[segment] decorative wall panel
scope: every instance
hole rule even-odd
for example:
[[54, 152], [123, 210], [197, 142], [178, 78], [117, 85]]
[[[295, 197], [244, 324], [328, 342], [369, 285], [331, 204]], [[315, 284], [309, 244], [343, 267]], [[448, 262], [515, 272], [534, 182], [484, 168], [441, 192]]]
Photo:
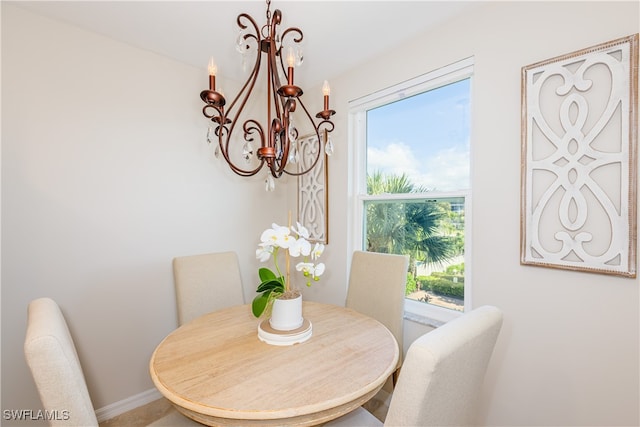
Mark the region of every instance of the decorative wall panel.
[[[298, 221], [310, 231], [310, 240], [328, 244], [328, 207], [327, 156], [324, 154], [319, 157], [318, 164], [308, 173], [298, 177]], [[317, 149], [321, 149], [317, 143], [317, 136], [314, 134], [299, 138], [299, 167], [301, 171], [307, 169], [315, 159]], [[326, 131], [322, 136], [327, 137]], [[322, 148], [326, 144], [320, 144]]]
[[638, 34], [530, 65], [522, 68], [522, 138], [521, 263], [527, 264], [636, 277], [637, 203], [636, 199], [637, 171]]

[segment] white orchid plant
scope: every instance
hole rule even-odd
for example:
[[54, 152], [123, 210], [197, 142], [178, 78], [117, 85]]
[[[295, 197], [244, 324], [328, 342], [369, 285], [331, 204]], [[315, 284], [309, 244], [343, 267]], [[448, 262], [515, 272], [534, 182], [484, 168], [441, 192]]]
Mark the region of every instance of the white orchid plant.
[[[261, 282], [257, 289], [258, 295], [253, 299], [252, 308], [254, 316], [259, 317], [269, 308], [275, 299], [292, 290], [290, 279], [290, 257], [303, 257], [303, 260], [295, 265], [295, 269], [303, 274], [306, 279], [306, 285], [311, 286], [312, 281], [318, 281], [325, 270], [325, 264], [315, 262], [322, 254], [325, 246], [317, 242], [313, 248], [309, 240], [309, 231], [299, 223], [295, 226], [281, 226], [274, 223], [271, 228], [266, 229], [261, 236], [261, 241], [256, 252], [256, 258], [263, 262], [269, 261], [273, 256], [275, 271], [264, 267], [259, 269], [259, 277]], [[278, 257], [281, 249], [285, 252], [285, 272], [286, 276], [281, 273]]]

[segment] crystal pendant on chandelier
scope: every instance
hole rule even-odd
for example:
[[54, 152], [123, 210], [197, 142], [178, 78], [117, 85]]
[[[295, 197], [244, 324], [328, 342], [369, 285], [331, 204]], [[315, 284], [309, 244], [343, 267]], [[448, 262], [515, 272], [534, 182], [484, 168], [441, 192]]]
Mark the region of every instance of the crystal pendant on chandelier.
[[252, 142], [246, 141], [243, 146], [242, 155], [246, 162], [249, 164], [254, 153], [253, 145], [250, 143]]
[[240, 30], [236, 39], [236, 49], [239, 53], [243, 54], [249, 49], [249, 45], [246, 43], [245, 38], [244, 39], [245, 35], [246, 34], [244, 30]]
[[276, 50], [280, 50], [281, 46], [282, 46], [280, 32], [278, 31], [276, 31], [274, 39], [275, 43]]
[[290, 148], [289, 149], [289, 155], [288, 162], [297, 163], [299, 158], [298, 151], [298, 147], [297, 149], [298, 144], [297, 142], [298, 132], [294, 125], [293, 121], [290, 121], [288, 129], [288, 135]]
[[299, 159], [298, 144], [294, 143], [290, 148], [288, 161], [291, 163], [297, 163]]
[[270, 173], [265, 180], [265, 191], [270, 192], [274, 191], [275, 187], [275, 181], [272, 175]]
[[295, 144], [297, 142], [298, 132], [293, 123], [292, 121], [289, 125], [288, 134], [289, 141], [291, 144]]
[[249, 66], [249, 62], [247, 58], [250, 52], [250, 46], [247, 42], [245, 38], [247, 34], [246, 30], [240, 29], [237, 36], [236, 41], [235, 48], [236, 46], [236, 51], [240, 53], [242, 58], [241, 62], [241, 66], [243, 73], [247, 73]]
[[331, 136], [327, 136], [327, 139], [325, 143], [325, 152], [327, 156], [331, 156], [334, 152], [334, 147]]
[[245, 54], [242, 55], [242, 60], [241, 64], [242, 72], [245, 73], [247, 72], [248, 68], [248, 62]]
[[209, 145], [214, 144], [215, 148], [214, 149], [214, 157], [219, 159], [220, 155], [220, 149], [219, 144], [215, 143], [214, 137], [215, 133], [215, 132], [212, 126], [209, 126], [208, 129], [206, 138], [207, 142]]
[[297, 48], [295, 51], [296, 66], [301, 66], [303, 63], [304, 58], [303, 56], [303, 52], [301, 48]]

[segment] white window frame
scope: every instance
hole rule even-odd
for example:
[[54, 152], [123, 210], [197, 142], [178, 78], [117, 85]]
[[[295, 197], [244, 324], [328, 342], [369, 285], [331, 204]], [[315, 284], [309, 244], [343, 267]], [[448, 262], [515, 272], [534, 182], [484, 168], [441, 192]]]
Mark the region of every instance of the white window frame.
[[[471, 248], [472, 198], [471, 181], [468, 189], [458, 191], [402, 194], [378, 196], [366, 194], [366, 115], [367, 111], [387, 104], [468, 78], [472, 78], [474, 59], [470, 57], [401, 83], [349, 102], [349, 156], [352, 173], [348, 187], [350, 203], [348, 214], [348, 227], [350, 234], [347, 244], [349, 253], [362, 249], [363, 235], [363, 207], [366, 200], [406, 200], [430, 198], [465, 197], [465, 266], [464, 311], [471, 310], [471, 267]], [[405, 299], [405, 317], [424, 319], [426, 323], [437, 322], [446, 322], [460, 316], [463, 313], [433, 305]], [[470, 141], [470, 151], [474, 146]], [[470, 91], [474, 87], [472, 81]]]

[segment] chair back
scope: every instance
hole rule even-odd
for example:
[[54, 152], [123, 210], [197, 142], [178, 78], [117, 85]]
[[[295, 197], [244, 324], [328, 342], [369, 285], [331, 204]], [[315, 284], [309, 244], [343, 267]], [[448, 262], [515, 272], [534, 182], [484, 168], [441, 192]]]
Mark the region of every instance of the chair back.
[[42, 404], [50, 419], [50, 426], [98, 426], [96, 415], [89, 395], [84, 376], [71, 335], [66, 322], [56, 302], [49, 298], [39, 298], [31, 302], [28, 307], [27, 329], [24, 346], [26, 360], [36, 384]]
[[175, 284], [179, 326], [195, 318], [218, 309], [244, 304], [242, 285], [237, 254], [232, 252], [214, 253], [177, 257], [173, 261], [174, 284]]
[[477, 406], [486, 370], [502, 324], [502, 313], [498, 308], [491, 306], [483, 306], [465, 314], [422, 336], [412, 343], [409, 349], [391, 400], [384, 426], [467, 426], [476, 424]]
[[408, 267], [408, 257], [403, 255], [387, 254], [371, 252], [355, 251], [352, 257], [346, 303], [347, 307], [374, 318], [386, 326], [392, 333], [398, 343], [400, 352], [399, 365], [401, 364], [403, 349], [403, 321], [405, 290]]

